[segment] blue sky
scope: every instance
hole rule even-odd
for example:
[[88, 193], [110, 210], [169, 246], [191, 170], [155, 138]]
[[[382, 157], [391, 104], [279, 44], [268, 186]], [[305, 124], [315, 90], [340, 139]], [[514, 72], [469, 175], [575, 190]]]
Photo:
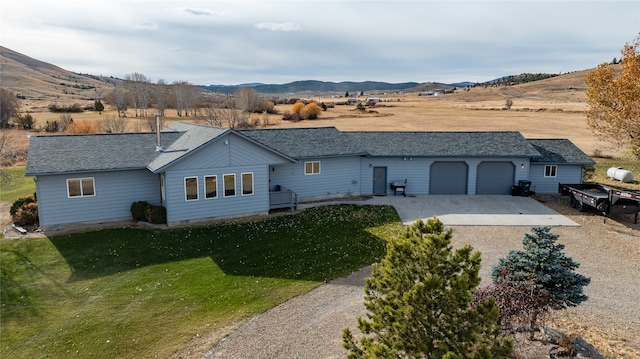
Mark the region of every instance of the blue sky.
[[287, 1], [219, 1], [127, 0], [94, 1], [11, 0], [0, 3], [0, 45], [75, 72], [121, 77], [134, 72], [142, 73], [155, 82], [160, 79], [170, 82], [185, 80], [195, 84], [285, 83], [298, 80], [346, 81], [429, 82], [485, 81], [506, 75], [525, 73], [562, 73], [591, 68], [620, 56], [620, 49], [640, 34], [640, 0], [628, 1], [443, 1], [330, 1], [291, 0]]

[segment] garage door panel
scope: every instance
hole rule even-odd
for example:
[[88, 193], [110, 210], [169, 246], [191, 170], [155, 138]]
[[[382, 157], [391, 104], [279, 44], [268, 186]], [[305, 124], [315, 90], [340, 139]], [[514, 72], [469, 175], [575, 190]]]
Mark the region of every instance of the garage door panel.
[[455, 161], [439, 161], [433, 163], [430, 168], [430, 194], [467, 194], [468, 172], [468, 167], [465, 162]]
[[515, 172], [515, 165], [511, 162], [495, 162], [487, 161], [479, 164], [477, 168], [476, 191], [477, 194], [500, 195], [511, 194], [511, 188], [514, 184]]

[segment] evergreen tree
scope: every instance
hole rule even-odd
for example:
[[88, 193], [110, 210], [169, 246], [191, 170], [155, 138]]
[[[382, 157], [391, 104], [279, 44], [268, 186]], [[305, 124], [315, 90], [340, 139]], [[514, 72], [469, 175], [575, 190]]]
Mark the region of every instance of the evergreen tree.
[[103, 104], [100, 100], [96, 100], [94, 103], [94, 107], [95, 111], [97, 111], [101, 114], [104, 109], [104, 105]]
[[372, 277], [367, 278], [365, 288], [365, 306], [368, 312], [367, 319], [358, 318], [358, 327], [364, 336], [358, 344], [348, 327], [343, 334], [343, 345], [350, 353], [348, 358], [499, 358], [508, 357], [512, 352], [512, 341], [501, 337], [498, 322], [499, 311], [493, 300], [482, 302], [472, 309], [469, 305], [479, 281], [480, 253], [467, 246], [453, 251], [450, 243], [452, 230], [444, 231], [443, 223], [434, 218], [425, 223], [420, 220], [410, 227], [403, 238], [393, 239], [388, 243], [386, 256], [380, 263], [373, 266]]
[[574, 272], [580, 265], [563, 253], [564, 245], [555, 243], [560, 236], [550, 233], [550, 227], [544, 227], [536, 226], [531, 229], [531, 233], [524, 234], [523, 242], [523, 251], [511, 251], [506, 258], [502, 258], [492, 270], [492, 278], [497, 285], [507, 285], [517, 287], [531, 287], [540, 294], [536, 298], [546, 298], [546, 305], [541, 306], [530, 315], [531, 337], [534, 331], [538, 314], [547, 307], [557, 310], [575, 306], [589, 299], [583, 292], [583, 287], [590, 283], [590, 279], [580, 274]]

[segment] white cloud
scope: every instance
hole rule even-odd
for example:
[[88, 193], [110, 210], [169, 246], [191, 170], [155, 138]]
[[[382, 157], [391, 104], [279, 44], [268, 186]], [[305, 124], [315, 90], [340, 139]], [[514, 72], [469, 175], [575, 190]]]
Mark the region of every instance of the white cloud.
[[192, 8], [181, 8], [182, 11], [189, 13], [193, 15], [205, 16], [209, 16], [213, 14], [213, 12], [209, 10], [204, 9]]
[[291, 22], [285, 22], [283, 23], [259, 23], [254, 25], [255, 28], [259, 30], [279, 31], [286, 32], [295, 31], [299, 31], [301, 28], [300, 24], [295, 23]]
[[135, 26], [136, 29], [143, 30], [156, 30], [159, 28], [158, 25], [149, 22], [145, 22]]
[[[0, 31], [2, 45], [24, 54], [76, 72], [121, 76], [136, 71], [154, 79], [163, 78], [169, 82], [184, 80], [197, 84], [258, 82], [277, 83], [306, 79], [333, 81], [351, 81], [374, 80], [394, 82], [415, 81], [482, 81], [522, 72], [563, 72], [586, 69], [620, 56], [620, 49], [640, 33], [640, 1], [495, 1], [485, 0], [465, 1], [425, 0], [371, 1], [253, 0], [205, 2], [201, 0], [115, 0], [87, 5], [69, 0], [21, 0], [0, 2]], [[274, 36], [278, 32], [286, 32], [286, 36]]]

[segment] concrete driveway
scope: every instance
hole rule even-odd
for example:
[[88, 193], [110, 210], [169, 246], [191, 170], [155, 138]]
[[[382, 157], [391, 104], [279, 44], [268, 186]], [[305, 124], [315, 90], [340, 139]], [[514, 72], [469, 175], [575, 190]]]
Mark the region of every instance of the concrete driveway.
[[391, 205], [395, 207], [404, 224], [410, 225], [418, 219], [425, 219], [437, 216], [445, 225], [494, 226], [579, 226], [578, 224], [549, 208], [532, 198], [503, 195], [437, 195], [399, 196], [390, 195], [374, 197], [365, 201], [351, 202], [368, 204]]

